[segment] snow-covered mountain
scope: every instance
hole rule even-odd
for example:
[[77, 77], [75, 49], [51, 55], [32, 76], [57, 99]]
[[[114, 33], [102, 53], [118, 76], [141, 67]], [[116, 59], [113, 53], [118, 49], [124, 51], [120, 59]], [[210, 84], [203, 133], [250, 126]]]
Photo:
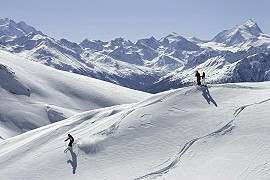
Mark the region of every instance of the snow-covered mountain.
[[[207, 80], [209, 83], [259, 81], [266, 81], [268, 76], [267, 73], [270, 69], [267, 62], [261, 64], [263, 70], [257, 71], [260, 75], [250, 78], [238, 75], [240, 71], [252, 74], [253, 68], [249, 68], [249, 71], [238, 68], [245, 68], [236, 64], [244, 64], [245, 59], [249, 59], [251, 64], [256, 60], [256, 64], [261, 63], [257, 58], [263, 56], [264, 61], [268, 61], [268, 57], [270, 45], [270, 36], [263, 33], [257, 24], [251, 20], [242, 25], [238, 25], [230, 29], [225, 30], [218, 34], [211, 40], [207, 41], [196, 38], [184, 38], [176, 33], [172, 33], [165, 37], [158, 40], [153, 37], [142, 39], [135, 42], [121, 38], [117, 38], [107, 42], [86, 39], [79, 43], [71, 42], [65, 39], [57, 40], [47, 36], [24, 23], [16, 23], [9, 19], [5, 19], [0, 22], [13, 22], [1, 24], [14, 24], [12, 25], [6, 25], [0, 30], [0, 34], [7, 34], [1, 36], [4, 41], [0, 41], [0, 48], [36, 62], [62, 70], [79, 74], [114, 83], [123, 86], [134, 89], [151, 92], [158, 92], [170, 89], [189, 85], [194, 83], [194, 74], [195, 70], [207, 72]], [[13, 32], [14, 27], [24, 33], [14, 33], [10, 35], [5, 32]]]
[[107, 107], [115, 105], [137, 102], [143, 98], [148, 96], [148, 94], [123, 87], [88, 77], [53, 69], [17, 56], [5, 51], [0, 51], [0, 134], [0, 138], [5, 139], [33, 129], [65, 119], [80, 112], [83, 112], [88, 110]]
[[256, 23], [251, 20], [248, 21], [248, 22], [243, 25], [239, 25], [231, 29], [225, 30], [224, 31], [220, 33], [212, 39], [213, 42], [222, 43], [226, 45], [227, 46], [242, 45], [240, 44], [250, 43], [258, 40], [259, 37], [263, 34], [261, 30]]
[[[270, 136], [269, 129], [270, 124], [269, 109], [269, 92], [270, 82], [256, 83], [211, 85], [207, 88], [194, 86], [164, 92], [150, 97], [138, 103], [131, 105], [121, 105], [89, 111], [76, 115], [68, 119], [48, 125], [0, 142], [0, 175], [2, 180], [17, 179], [27, 179], [31, 180], [40, 179], [78, 179], [82, 180], [87, 179], [95, 180], [106, 179], [116, 180], [123, 179], [127, 180], [132, 179], [142, 180], [147, 179], [163, 179], [167, 180], [180, 179], [206, 179], [210, 180], [221, 179], [268, 179], [270, 175], [270, 168], [269, 161], [270, 155], [269, 140]], [[64, 141], [68, 133], [74, 135], [75, 141], [73, 149], [65, 154], [64, 150], [66, 146]]]
[[36, 30], [35, 28], [28, 25], [24, 22], [22, 21], [18, 23], [17, 23], [12, 20], [8, 18], [4, 18], [6, 19], [0, 19], [0, 41], [6, 41], [21, 37], [26, 35], [30, 33], [36, 34], [40, 34], [44, 35], [41, 32]]
[[199, 46], [194, 43], [189, 41], [183, 37], [174, 32], [174, 33], [169, 34], [167, 37], [161, 39], [161, 42], [164, 47], [169, 47], [171, 49], [186, 51], [197, 51], [201, 48]]

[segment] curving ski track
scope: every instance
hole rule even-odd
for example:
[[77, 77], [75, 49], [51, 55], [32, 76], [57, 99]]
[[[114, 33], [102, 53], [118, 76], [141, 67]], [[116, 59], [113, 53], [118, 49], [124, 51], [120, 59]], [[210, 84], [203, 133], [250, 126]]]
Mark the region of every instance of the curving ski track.
[[[137, 178], [135, 180], [151, 179], [155, 179], [167, 173], [172, 169], [178, 165], [176, 164], [179, 164], [181, 160], [181, 158], [192, 145], [201, 140], [205, 138], [207, 138], [218, 135], [225, 135], [230, 132], [232, 131], [235, 126], [236, 119], [239, 114], [245, 109], [248, 107], [264, 103], [268, 101], [270, 101], [270, 99], [268, 99], [255, 103], [247, 105], [244, 105], [235, 110], [233, 114], [234, 115], [234, 119], [228, 122], [226, 125], [219, 129], [204, 136], [193, 139], [189, 141], [184, 144], [182, 148], [171, 163], [169, 165], [158, 170], [145, 175]], [[168, 160], [159, 165], [160, 166], [166, 163]]]

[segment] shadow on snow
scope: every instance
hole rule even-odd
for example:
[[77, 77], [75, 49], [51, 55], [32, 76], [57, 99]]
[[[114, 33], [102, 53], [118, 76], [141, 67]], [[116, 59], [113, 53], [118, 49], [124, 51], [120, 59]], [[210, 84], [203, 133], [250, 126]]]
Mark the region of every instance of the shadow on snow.
[[205, 98], [208, 103], [208, 104], [213, 103], [217, 108], [217, 104], [210, 94], [209, 89], [208, 91], [208, 87], [204, 87], [203, 89], [202, 87], [202, 94], [204, 98]]
[[77, 156], [75, 152], [74, 152], [72, 148], [70, 148], [69, 151], [71, 155], [71, 159], [67, 160], [67, 163], [70, 163], [72, 167], [73, 171], [72, 172], [74, 175], [76, 173], [77, 165]]

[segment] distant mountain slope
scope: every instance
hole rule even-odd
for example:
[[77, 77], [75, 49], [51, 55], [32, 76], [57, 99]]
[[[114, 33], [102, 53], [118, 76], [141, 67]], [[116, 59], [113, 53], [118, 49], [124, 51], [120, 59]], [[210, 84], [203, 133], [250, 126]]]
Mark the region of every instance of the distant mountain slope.
[[211, 40], [214, 42], [216, 42], [225, 44], [227, 46], [240, 45], [244, 43], [250, 42], [258, 40], [259, 37], [263, 35], [263, 33], [256, 23], [251, 20], [248, 20], [244, 25], [240, 25], [228, 30], [224, 30], [224, 31], [220, 33]]
[[191, 66], [190, 68], [177, 70], [169, 73], [158, 81], [149, 86], [148, 89], [149, 92], [155, 93], [172, 89], [179, 87], [194, 85], [195, 83], [195, 73], [197, 69], [200, 73], [205, 72], [206, 74], [206, 80], [207, 84], [221, 83], [225, 83], [230, 82], [230, 83], [239, 82], [255, 82], [270, 81], [270, 56], [269, 52], [265, 53], [253, 53], [251, 52], [249, 56], [249, 51], [239, 51], [235, 53], [227, 53], [224, 55], [210, 58], [202, 63], [195, 66]]
[[6, 19], [0, 19], [0, 41], [6, 41], [21, 37], [30, 33], [38, 34], [42, 34], [43, 35], [41, 32], [36, 30], [35, 28], [28, 25], [24, 22], [22, 21], [18, 23], [17, 23], [12, 20], [8, 18], [4, 18]]
[[33, 129], [67, 118], [77, 113], [92, 109], [101, 108], [121, 104], [136, 102], [149, 95], [146, 93], [140, 92], [95, 79], [71, 73], [56, 70], [22, 58], [7, 52], [0, 51], [0, 123], [0, 136], [4, 139], [21, 133]]
[[[258, 25], [254, 21], [250, 20], [243, 24], [225, 30], [219, 33], [211, 40], [201, 40], [197, 38], [185, 38], [174, 32], [158, 40], [153, 37], [141, 39], [135, 42], [119, 37], [107, 42], [86, 39], [79, 43], [71, 42], [65, 39], [57, 40], [46, 35], [23, 22], [17, 23], [9, 19], [1, 19], [3, 25], [0, 29], [1, 38], [4, 39], [0, 43], [0, 48], [36, 62], [61, 70], [75, 73], [91, 77], [116, 84], [133, 89], [149, 92], [158, 92], [170, 89], [189, 85], [194, 83], [194, 77], [190, 75], [196, 71], [207, 71], [208, 77], [208, 81], [213, 83], [228, 82], [235, 82], [225, 72], [229, 66], [227, 63], [233, 64], [237, 61], [253, 56], [257, 56], [261, 53], [269, 54], [270, 44], [270, 36], [264, 33]], [[237, 82], [253, 81], [257, 81], [257, 78], [237, 78]], [[217, 66], [215, 62], [209, 63], [216, 60], [223, 61], [226, 65]], [[212, 76], [212, 71], [223, 77], [216, 78], [216, 75]], [[263, 73], [258, 76], [264, 76]]]
[[[3, 180], [20, 178], [32, 180], [37, 179], [90, 179], [94, 180], [105, 179], [205, 179], [267, 179], [270, 175], [270, 167], [268, 162], [270, 157], [269, 139], [270, 135], [269, 130], [270, 123], [269, 110], [269, 83], [249, 83], [245, 84], [231, 84], [215, 85], [208, 88], [195, 86], [169, 91], [152, 96], [136, 104], [130, 105], [122, 105], [85, 112], [62, 121], [23, 134], [0, 142], [0, 175]], [[66, 148], [64, 141], [68, 133], [72, 134], [75, 138], [74, 149], [66, 154], [62, 151]]]

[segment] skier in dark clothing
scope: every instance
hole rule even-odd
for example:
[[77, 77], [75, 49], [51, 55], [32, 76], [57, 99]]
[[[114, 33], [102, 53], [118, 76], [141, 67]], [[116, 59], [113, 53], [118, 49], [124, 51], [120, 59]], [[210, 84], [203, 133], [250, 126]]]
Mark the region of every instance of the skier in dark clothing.
[[201, 78], [200, 80], [201, 77], [199, 72], [197, 70], [195, 75], [197, 78], [197, 85], [201, 85]]
[[69, 133], [68, 136], [66, 140], [64, 141], [70, 140], [67, 148], [64, 152], [66, 152], [72, 148], [72, 145], [74, 141], [74, 139]]

